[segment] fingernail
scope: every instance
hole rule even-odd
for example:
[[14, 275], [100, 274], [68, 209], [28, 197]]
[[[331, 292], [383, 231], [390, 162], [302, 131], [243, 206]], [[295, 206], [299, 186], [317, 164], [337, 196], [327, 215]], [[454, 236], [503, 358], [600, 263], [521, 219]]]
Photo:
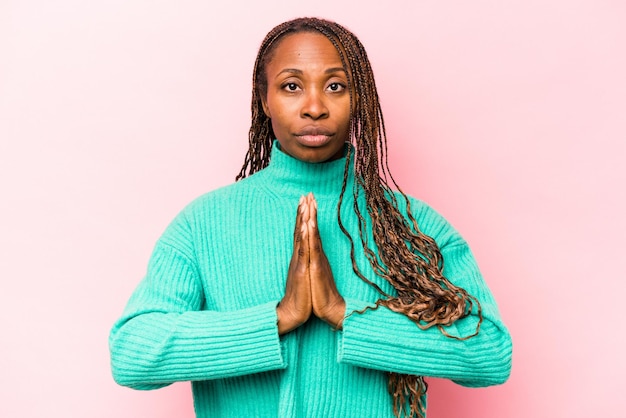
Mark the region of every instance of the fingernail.
[[304, 201], [305, 200], [305, 196], [304, 195], [302, 196], [301, 197], [299, 201], [300, 206]]

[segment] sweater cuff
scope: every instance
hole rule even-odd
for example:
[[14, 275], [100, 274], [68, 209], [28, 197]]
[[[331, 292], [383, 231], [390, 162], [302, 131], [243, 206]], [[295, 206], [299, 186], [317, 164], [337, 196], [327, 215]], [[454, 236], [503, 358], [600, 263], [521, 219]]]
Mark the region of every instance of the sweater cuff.
[[[511, 342], [509, 333], [488, 319], [482, 323], [479, 335], [464, 341], [447, 337], [435, 327], [424, 330], [420, 328], [406, 316], [392, 311], [383, 306], [358, 313], [368, 307], [374, 307], [374, 304], [356, 300], [347, 300], [347, 315], [344, 321], [343, 331], [338, 336], [338, 361], [342, 363], [375, 370], [434, 377], [448, 378], [466, 386], [480, 387], [503, 383], [509, 377], [511, 364]], [[445, 329], [450, 335], [467, 335], [465, 331], [474, 331], [477, 319], [473, 314], [458, 321]]]
[[366, 315], [370, 309], [381, 309], [376, 307], [375, 303], [348, 298], [344, 298], [346, 305], [346, 314], [342, 326], [342, 330], [338, 335], [339, 339], [337, 357], [338, 362], [344, 362], [350, 364], [363, 365], [363, 360], [371, 359], [372, 363], [369, 368], [377, 368], [372, 366], [376, 361], [375, 357], [379, 354], [385, 358], [386, 354], [376, 350], [372, 350], [372, 346], [376, 345], [375, 341], [378, 339], [385, 339], [385, 334], [380, 332], [380, 328], [373, 331], [371, 322], [363, 321], [361, 316]]
[[419, 338], [424, 336], [413, 322], [405, 316], [392, 311], [382, 306], [376, 308], [375, 303], [352, 299], [346, 299], [347, 308], [342, 331], [339, 335], [337, 358], [339, 362], [370, 369], [401, 373], [406, 373], [415, 368], [416, 360], [416, 333], [420, 333]]
[[203, 311], [189, 311], [181, 313], [167, 313], [153, 312], [135, 316], [113, 332], [111, 340], [112, 368], [115, 380], [122, 385], [140, 388], [152, 388], [178, 381], [197, 381], [245, 375], [287, 367], [287, 348], [278, 334], [276, 308], [277, 300], [245, 309], [227, 312]]
[[[210, 340], [214, 342], [207, 345], [214, 353], [206, 352], [208, 358], [214, 357], [210, 368], [211, 373], [221, 377], [242, 375], [283, 368], [287, 366], [286, 346], [280, 338], [278, 333], [276, 308], [277, 302], [273, 301], [261, 305], [241, 310], [227, 314], [228, 319], [211, 325]], [[211, 314], [207, 313], [207, 322], [211, 321]], [[219, 353], [218, 357], [213, 355]]]

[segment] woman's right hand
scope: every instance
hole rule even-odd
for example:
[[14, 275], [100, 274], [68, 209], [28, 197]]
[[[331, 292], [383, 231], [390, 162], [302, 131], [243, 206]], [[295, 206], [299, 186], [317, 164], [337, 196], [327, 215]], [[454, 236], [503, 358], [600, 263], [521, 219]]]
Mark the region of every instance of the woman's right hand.
[[280, 335], [287, 333], [305, 323], [309, 318], [312, 312], [312, 303], [310, 277], [309, 267], [310, 261], [309, 241], [307, 224], [310, 216], [309, 204], [303, 196], [299, 203], [294, 232], [294, 248], [288, 271], [285, 293], [277, 308], [278, 326], [278, 331]]

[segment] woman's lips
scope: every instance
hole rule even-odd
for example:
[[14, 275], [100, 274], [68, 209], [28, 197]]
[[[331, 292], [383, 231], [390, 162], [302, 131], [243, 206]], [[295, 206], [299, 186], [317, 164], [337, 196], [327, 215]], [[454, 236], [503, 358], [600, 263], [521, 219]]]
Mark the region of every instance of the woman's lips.
[[298, 141], [303, 145], [313, 147], [317, 147], [322, 146], [329, 142], [331, 138], [331, 135], [297, 135]]
[[325, 129], [316, 127], [306, 128], [302, 130], [295, 135], [299, 143], [306, 146], [315, 147], [319, 147], [324, 145], [330, 141], [333, 135], [332, 132]]

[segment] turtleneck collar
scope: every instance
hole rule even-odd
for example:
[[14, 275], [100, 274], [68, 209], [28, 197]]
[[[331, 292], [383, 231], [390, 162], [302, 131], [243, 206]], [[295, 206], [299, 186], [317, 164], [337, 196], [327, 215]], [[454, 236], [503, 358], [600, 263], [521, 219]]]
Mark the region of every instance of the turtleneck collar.
[[[289, 196], [298, 197], [312, 192], [317, 199], [324, 198], [339, 198], [341, 191], [348, 149], [352, 149], [352, 156], [354, 152], [352, 144], [346, 143], [343, 157], [329, 162], [319, 163], [310, 163], [299, 160], [287, 154], [280, 149], [280, 144], [275, 139], [271, 152], [270, 164], [259, 173], [264, 177], [262, 183], [274, 191], [280, 196]], [[352, 191], [354, 178], [353, 163], [351, 163], [348, 178], [347, 190]]]

